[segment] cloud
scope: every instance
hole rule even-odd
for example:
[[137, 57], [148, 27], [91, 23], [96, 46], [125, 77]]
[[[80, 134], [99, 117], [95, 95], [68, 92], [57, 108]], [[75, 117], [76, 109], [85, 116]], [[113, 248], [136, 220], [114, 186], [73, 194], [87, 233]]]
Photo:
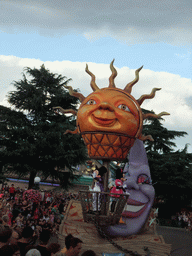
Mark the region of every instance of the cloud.
[[192, 26], [191, 22], [192, 2], [185, 0], [166, 0], [162, 1], [156, 0], [152, 1], [148, 0], [139, 1], [141, 0], [101, 0], [97, 1], [93, 0], [81, 0], [73, 1], [61, 0], [49, 1], [43, 0], [39, 1], [35, 0], [29, 0], [25, 2], [21, 0], [14, 1], [12, 0], [1, 0], [1, 13], [0, 20], [2, 32], [17, 33], [23, 31], [27, 32], [38, 31], [39, 34], [46, 36], [62, 36], [68, 33], [78, 33], [83, 34], [88, 40], [94, 40], [107, 35], [130, 44], [136, 43], [155, 42], [165, 42], [175, 44], [191, 44], [192, 36]]
[[[163, 124], [169, 129], [188, 132], [189, 136], [181, 140], [180, 145], [182, 148], [188, 142], [192, 140], [192, 109], [191, 105], [192, 91], [192, 83], [191, 79], [184, 78], [180, 76], [166, 72], [156, 72], [146, 69], [142, 69], [140, 72], [140, 78], [137, 84], [134, 85], [131, 95], [137, 99], [144, 94], [149, 94], [154, 87], [158, 88], [162, 88], [162, 90], [156, 92], [155, 98], [149, 100], [145, 100], [141, 107], [149, 110], [153, 110], [157, 114], [163, 111], [169, 112], [171, 116], [165, 116]], [[46, 68], [54, 73], [61, 74], [68, 78], [72, 78], [70, 85], [75, 89], [80, 89], [81, 93], [86, 96], [93, 92], [90, 86], [91, 77], [85, 72], [85, 67], [86, 63], [67, 61], [48, 61], [44, 62], [40, 60], [23, 58], [24, 59], [13, 56], [6, 56], [0, 55], [0, 87], [1, 91], [0, 100], [0, 104], [8, 106], [5, 97], [9, 91], [16, 90], [13, 86], [12, 82], [22, 79], [22, 72], [25, 67], [38, 68], [44, 63]], [[104, 64], [92, 63], [88, 63], [89, 69], [96, 77], [96, 82], [99, 88], [108, 87], [109, 83], [108, 80], [111, 74], [109, 65]], [[118, 74], [115, 80], [116, 87], [124, 89], [127, 84], [135, 78], [135, 70], [130, 69], [127, 67], [118, 68], [114, 64], [117, 70]], [[189, 147], [192, 153], [192, 146]]]

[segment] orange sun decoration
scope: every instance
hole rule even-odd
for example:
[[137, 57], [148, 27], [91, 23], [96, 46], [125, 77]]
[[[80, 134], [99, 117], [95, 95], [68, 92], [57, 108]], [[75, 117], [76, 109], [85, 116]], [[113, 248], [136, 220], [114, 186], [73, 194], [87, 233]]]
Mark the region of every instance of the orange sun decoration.
[[127, 84], [123, 90], [115, 87], [114, 80], [117, 75], [117, 72], [113, 65], [114, 60], [110, 63], [110, 67], [112, 74], [109, 79], [109, 87], [101, 89], [95, 84], [95, 77], [89, 70], [87, 64], [85, 71], [92, 77], [91, 86], [94, 92], [89, 95], [85, 98], [82, 94], [74, 91], [71, 86], [63, 86], [69, 90], [70, 95], [78, 97], [81, 102], [78, 112], [71, 109], [65, 110], [60, 107], [54, 107], [63, 113], [71, 113], [78, 116], [76, 121], [77, 127], [75, 131], [71, 131], [67, 130], [66, 133], [80, 133], [88, 150], [89, 157], [93, 159], [121, 160], [125, 159], [136, 138], [143, 140], [149, 139], [150, 140], [154, 140], [150, 135], [144, 136], [142, 134], [143, 120], [151, 117], [155, 118], [159, 118], [164, 115], [170, 115], [166, 112], [162, 112], [158, 115], [150, 113], [148, 114], [143, 114], [140, 106], [145, 99], [152, 99], [155, 95], [156, 90], [157, 92], [161, 88], [154, 88], [150, 94], [143, 95], [137, 100], [131, 95], [132, 87], [139, 79], [139, 73], [143, 66], [135, 71], [135, 79], [131, 82]]

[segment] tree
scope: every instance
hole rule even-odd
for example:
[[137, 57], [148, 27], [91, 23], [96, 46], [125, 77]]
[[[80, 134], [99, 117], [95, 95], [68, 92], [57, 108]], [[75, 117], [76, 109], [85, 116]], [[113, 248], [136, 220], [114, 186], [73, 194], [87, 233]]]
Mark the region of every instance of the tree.
[[[174, 131], [166, 129], [161, 123], [162, 119], [151, 119], [144, 124], [143, 133], [146, 134], [151, 134], [155, 142], [147, 141], [146, 140], [145, 145], [152, 177], [153, 183], [157, 183], [153, 186], [155, 186], [156, 196], [161, 198], [168, 203], [174, 210], [176, 206], [180, 207], [182, 203], [183, 204], [189, 204], [191, 199], [192, 187], [192, 154], [187, 152], [187, 144], [183, 149], [175, 151], [176, 144], [173, 140], [178, 137], [181, 137], [187, 135], [187, 133], [182, 131]], [[148, 112], [150, 111], [143, 110], [143, 111]]]
[[[1, 127], [2, 139], [1, 144], [6, 147], [1, 153], [5, 164], [13, 171], [23, 175], [30, 174], [29, 187], [33, 186], [34, 176], [41, 174], [45, 179], [49, 176], [55, 179], [59, 179], [62, 186], [66, 187], [75, 176], [73, 167], [84, 162], [87, 158], [86, 150], [82, 140], [79, 135], [63, 134], [68, 129], [75, 130], [75, 121], [74, 117], [57, 114], [53, 111], [53, 107], [60, 106], [65, 109], [77, 109], [78, 99], [69, 95], [68, 91], [64, 89], [63, 85], [67, 85], [71, 79], [67, 79], [66, 77], [52, 73], [42, 65], [40, 69], [32, 68], [28, 68], [24, 69], [23, 78], [19, 81], [13, 83], [16, 89], [8, 94], [8, 101], [17, 110], [6, 109], [1, 106]], [[63, 171], [67, 168], [69, 171]]]

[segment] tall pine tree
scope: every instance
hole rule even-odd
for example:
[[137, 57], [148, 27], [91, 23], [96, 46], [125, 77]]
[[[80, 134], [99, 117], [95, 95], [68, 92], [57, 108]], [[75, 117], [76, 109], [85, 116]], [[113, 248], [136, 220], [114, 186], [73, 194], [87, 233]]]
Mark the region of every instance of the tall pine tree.
[[[145, 141], [145, 145], [152, 177], [153, 183], [157, 183], [153, 186], [155, 186], [156, 196], [161, 198], [174, 210], [182, 205], [186, 205], [190, 203], [191, 199], [192, 187], [192, 154], [187, 152], [187, 144], [183, 149], [179, 150], [175, 150], [176, 146], [174, 139], [187, 135], [187, 133], [182, 131], [169, 130], [162, 125], [162, 119], [154, 119], [152, 118], [144, 124], [143, 131], [144, 134], [151, 134], [154, 140], [153, 142], [149, 141]], [[149, 112], [151, 111], [143, 110], [143, 112]]]
[[[75, 176], [73, 167], [84, 162], [87, 158], [86, 149], [80, 136], [68, 134], [64, 135], [64, 132], [68, 129], [72, 130], [75, 129], [75, 120], [73, 117], [56, 114], [53, 110], [53, 107], [60, 106], [65, 109], [77, 109], [78, 99], [69, 95], [68, 91], [64, 89], [63, 85], [67, 85], [71, 80], [63, 76], [52, 73], [42, 65], [40, 69], [32, 68], [28, 68], [24, 69], [23, 78], [19, 81], [15, 81], [13, 84], [16, 89], [8, 94], [8, 100], [11, 105], [14, 106], [15, 110], [5, 109], [1, 106], [1, 123], [2, 127], [1, 134], [3, 135], [1, 143], [6, 148], [0, 152], [6, 163], [13, 171], [23, 175], [30, 174], [29, 188], [33, 186], [34, 177], [38, 174], [45, 178], [49, 176], [55, 179], [59, 179], [62, 186], [66, 187]], [[70, 171], [61, 171], [67, 169]]]

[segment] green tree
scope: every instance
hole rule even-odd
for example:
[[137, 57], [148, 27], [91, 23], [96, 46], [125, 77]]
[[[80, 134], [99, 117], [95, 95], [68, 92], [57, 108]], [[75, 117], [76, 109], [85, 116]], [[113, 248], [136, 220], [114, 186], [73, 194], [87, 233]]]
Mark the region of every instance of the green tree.
[[[145, 145], [152, 177], [153, 183], [157, 183], [154, 185], [156, 193], [156, 196], [160, 197], [169, 204], [172, 208], [178, 206], [189, 204], [191, 200], [192, 186], [192, 154], [187, 152], [187, 144], [183, 149], [179, 150], [175, 150], [176, 146], [174, 139], [187, 135], [187, 132], [179, 131], [169, 130], [162, 125], [162, 119], [151, 119], [145, 123], [143, 129], [143, 133], [152, 135], [154, 141], [146, 141]], [[150, 111], [143, 110], [145, 113]]]
[[[57, 114], [53, 111], [53, 107], [60, 106], [65, 109], [70, 109], [77, 110], [78, 99], [69, 95], [68, 91], [64, 89], [63, 85], [67, 85], [71, 79], [67, 79], [66, 77], [52, 73], [42, 65], [40, 69], [32, 68], [28, 68], [24, 69], [23, 78], [19, 81], [15, 81], [13, 84], [16, 89], [8, 94], [8, 101], [17, 110], [5, 109], [1, 106], [1, 134], [3, 135], [1, 143], [5, 148], [0, 155], [4, 158], [4, 162], [12, 171], [23, 175], [30, 174], [29, 187], [33, 186], [34, 177], [38, 174], [45, 178], [49, 176], [55, 179], [59, 179], [62, 186], [65, 187], [70, 184], [70, 180], [72, 180], [76, 177], [74, 174], [74, 166], [83, 163], [87, 158], [86, 150], [81, 138], [77, 135], [68, 134], [64, 135], [64, 132], [68, 129], [75, 130], [75, 121], [74, 117]], [[61, 171], [67, 169], [70, 171]]]

